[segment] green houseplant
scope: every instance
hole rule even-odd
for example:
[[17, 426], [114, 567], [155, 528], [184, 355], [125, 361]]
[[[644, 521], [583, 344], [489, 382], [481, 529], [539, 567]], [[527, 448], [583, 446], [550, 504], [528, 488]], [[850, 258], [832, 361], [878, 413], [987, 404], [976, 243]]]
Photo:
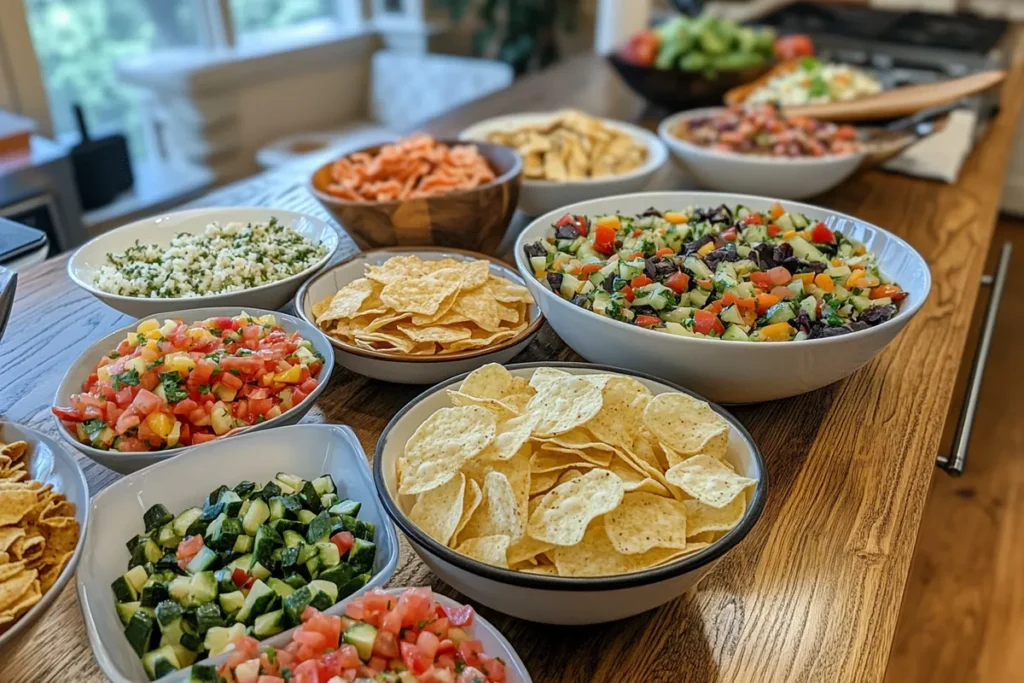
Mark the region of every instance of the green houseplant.
[[473, 53], [478, 56], [498, 59], [512, 65], [517, 74], [549, 65], [558, 59], [560, 55], [557, 39], [557, 31], [574, 31], [579, 19], [581, 0], [432, 0], [432, 5], [440, 9], [446, 9], [453, 20], [457, 22], [472, 14], [474, 22]]

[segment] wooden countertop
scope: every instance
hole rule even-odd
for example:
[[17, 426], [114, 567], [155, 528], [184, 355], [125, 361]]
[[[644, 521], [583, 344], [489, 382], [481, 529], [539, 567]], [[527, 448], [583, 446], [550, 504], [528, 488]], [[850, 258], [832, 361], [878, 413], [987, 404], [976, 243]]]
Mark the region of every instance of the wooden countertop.
[[[1008, 157], [1024, 102], [1024, 51], [1016, 51], [1000, 114], [969, 159], [957, 185], [947, 185], [879, 172], [865, 172], [817, 202], [879, 224], [910, 241], [930, 263], [935, 286], [927, 303], [905, 332], [870, 364], [842, 382], [801, 397], [734, 410], [762, 446], [772, 485], [765, 514], [748, 538], [724, 558], [695, 591], [652, 612], [619, 623], [581, 628], [556, 628], [525, 623], [483, 610], [510, 638], [538, 683], [565, 681], [722, 681], [759, 682], [880, 681], [883, 677], [936, 456], [993, 231]], [[55, 433], [49, 410], [53, 394], [71, 360], [95, 340], [129, 321], [70, 283], [63, 257], [23, 273], [6, 338], [0, 344], [0, 402], [5, 418]], [[601, 115], [636, 119], [644, 108], [600, 58], [587, 55], [516, 83], [513, 87], [443, 117], [427, 128], [438, 134], [454, 134], [475, 121], [502, 113], [573, 106]], [[0, 657], [0, 679], [7, 681], [102, 680], [88, 646], [73, 587], [69, 586], [32, 634]], [[307, 420], [351, 424], [369, 454], [390, 417], [421, 388], [381, 384], [338, 369]], [[304, 189], [304, 175], [286, 167], [225, 188], [198, 202], [203, 205], [266, 205], [326, 215]], [[447, 593], [403, 541], [402, 557], [392, 585], [431, 584]], [[517, 361], [576, 357], [547, 327]], [[83, 458], [93, 494], [119, 476]], [[352, 253], [354, 246], [344, 239], [341, 252]], [[679, 182], [668, 171], [662, 183]]]

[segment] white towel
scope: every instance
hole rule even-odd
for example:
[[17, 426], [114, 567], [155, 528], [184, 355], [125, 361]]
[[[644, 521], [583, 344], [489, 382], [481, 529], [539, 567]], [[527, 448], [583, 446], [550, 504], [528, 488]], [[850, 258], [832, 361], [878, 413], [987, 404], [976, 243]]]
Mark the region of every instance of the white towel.
[[951, 112], [944, 129], [915, 143], [898, 156], [883, 164], [883, 169], [918, 177], [940, 180], [950, 184], [956, 182], [965, 159], [973, 147], [977, 120], [977, 114], [973, 110], [962, 109]]

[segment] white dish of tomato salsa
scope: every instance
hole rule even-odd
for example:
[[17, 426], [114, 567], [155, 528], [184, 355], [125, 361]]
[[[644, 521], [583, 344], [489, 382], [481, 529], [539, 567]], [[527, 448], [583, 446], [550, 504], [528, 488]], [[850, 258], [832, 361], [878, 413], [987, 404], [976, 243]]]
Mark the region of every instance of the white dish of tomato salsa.
[[243, 311], [232, 308], [205, 308], [165, 313], [132, 323], [91, 345], [69, 369], [55, 395], [53, 411], [60, 433], [86, 456], [124, 475], [181, 453], [183, 449], [241, 432], [293, 424], [307, 413], [329, 379], [333, 366], [333, 348], [318, 328], [298, 319], [273, 311], [254, 309]]

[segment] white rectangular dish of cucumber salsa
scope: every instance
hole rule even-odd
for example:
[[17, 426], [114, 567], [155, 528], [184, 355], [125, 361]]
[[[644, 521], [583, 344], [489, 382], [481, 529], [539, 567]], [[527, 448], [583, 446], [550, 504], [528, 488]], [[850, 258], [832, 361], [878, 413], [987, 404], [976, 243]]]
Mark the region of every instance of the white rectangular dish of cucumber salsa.
[[79, 594], [90, 638], [101, 667], [114, 680], [153, 681], [230, 650], [245, 635], [263, 642], [299, 626], [307, 606], [328, 614], [340, 611], [339, 601], [387, 581], [397, 561], [397, 540], [374, 495], [363, 453], [350, 429], [323, 425], [302, 425], [240, 437], [174, 459], [127, 477], [97, 496], [92, 509], [104, 532], [85, 560], [79, 576]]

